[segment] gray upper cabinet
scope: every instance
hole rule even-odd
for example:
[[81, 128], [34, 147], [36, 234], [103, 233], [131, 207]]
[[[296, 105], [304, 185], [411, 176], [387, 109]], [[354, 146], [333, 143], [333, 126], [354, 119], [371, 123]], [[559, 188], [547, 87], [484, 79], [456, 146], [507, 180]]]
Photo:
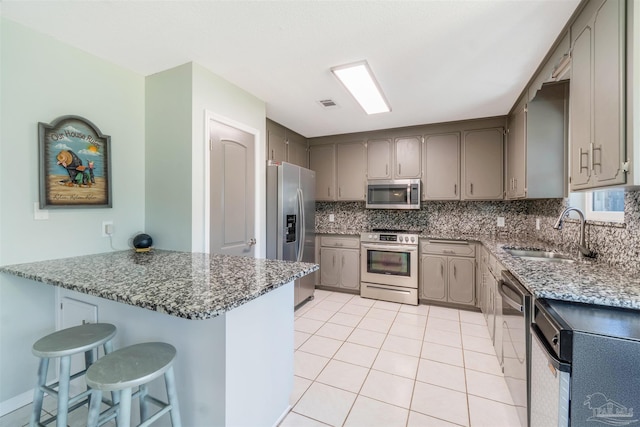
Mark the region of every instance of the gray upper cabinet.
[[526, 146], [527, 142], [526, 133], [526, 121], [527, 105], [523, 102], [521, 102], [508, 120], [508, 125], [506, 151], [507, 162], [506, 171], [506, 195], [507, 199], [524, 198], [526, 195]]
[[570, 159], [571, 168], [570, 181], [571, 191], [623, 184], [627, 181], [623, 165], [626, 161], [625, 120], [625, 86], [626, 82], [625, 65], [625, 10], [626, 2], [618, 0], [591, 0], [571, 26], [572, 46], [571, 82], [570, 121], [571, 130]]
[[324, 145], [314, 145], [309, 148], [309, 168], [316, 172], [316, 201], [332, 201], [336, 200], [335, 169], [335, 144], [326, 144]]
[[385, 138], [379, 139], [372, 139], [367, 142], [367, 175], [368, 179], [400, 179], [421, 178], [421, 152], [422, 138], [419, 136], [410, 136], [408, 137]]
[[463, 132], [462, 153], [462, 200], [498, 200], [503, 199], [503, 128], [492, 128], [488, 129], [471, 130]]
[[303, 167], [308, 168], [307, 140], [301, 135], [277, 123], [267, 119], [266, 127], [267, 143], [267, 160], [271, 160], [280, 162], [283, 161], [298, 165]]
[[408, 137], [403, 137], [395, 138], [394, 145], [395, 151], [394, 178], [403, 179], [421, 178], [421, 152], [422, 138], [419, 136], [410, 136]]
[[287, 133], [287, 156], [288, 162], [308, 169], [308, 155], [307, 142], [305, 138], [298, 134], [294, 133]]
[[428, 135], [424, 137], [425, 141], [423, 151], [423, 161], [424, 169], [422, 178], [423, 200], [460, 200], [460, 132], [447, 133]]
[[367, 142], [367, 179], [391, 179], [392, 175], [391, 169], [392, 167], [392, 143], [391, 139], [372, 139]]
[[524, 97], [519, 103], [513, 113], [509, 116], [506, 149], [506, 195], [507, 199], [532, 198], [560, 198], [565, 196], [565, 159], [566, 127], [568, 88], [567, 82], [546, 84], [538, 90], [534, 99], [526, 103]]
[[358, 142], [340, 143], [336, 144], [337, 194], [337, 200], [342, 201], [365, 201], [366, 171], [367, 164], [366, 155], [366, 147], [363, 140]]
[[267, 159], [275, 161], [287, 161], [286, 130], [275, 122], [267, 121]]

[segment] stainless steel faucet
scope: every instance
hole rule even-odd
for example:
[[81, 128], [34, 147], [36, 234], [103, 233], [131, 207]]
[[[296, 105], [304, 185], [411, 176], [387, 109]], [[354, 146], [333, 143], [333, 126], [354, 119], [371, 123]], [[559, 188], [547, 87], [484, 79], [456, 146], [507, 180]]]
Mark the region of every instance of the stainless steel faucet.
[[561, 213], [553, 228], [557, 230], [561, 230], [562, 228], [564, 217], [571, 211], [577, 212], [580, 218], [580, 235], [578, 247], [581, 254], [585, 257], [593, 258], [597, 255], [595, 253], [588, 249], [586, 242], [585, 233], [585, 218], [584, 214], [580, 209], [573, 207], [568, 207]]

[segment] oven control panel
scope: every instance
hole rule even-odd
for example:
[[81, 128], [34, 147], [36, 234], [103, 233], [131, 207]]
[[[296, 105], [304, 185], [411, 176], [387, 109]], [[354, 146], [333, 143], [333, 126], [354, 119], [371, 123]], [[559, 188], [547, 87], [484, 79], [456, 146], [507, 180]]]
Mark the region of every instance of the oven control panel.
[[370, 233], [361, 233], [361, 242], [386, 243], [407, 244], [414, 245], [418, 244], [418, 234], [407, 234], [385, 233], [372, 232]]

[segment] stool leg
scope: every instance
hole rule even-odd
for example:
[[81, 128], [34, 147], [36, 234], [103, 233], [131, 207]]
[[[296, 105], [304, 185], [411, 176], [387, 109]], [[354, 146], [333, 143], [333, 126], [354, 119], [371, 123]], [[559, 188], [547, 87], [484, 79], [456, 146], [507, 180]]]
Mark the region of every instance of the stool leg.
[[91, 395], [89, 409], [87, 425], [89, 427], [97, 427], [101, 408], [102, 391], [100, 390], [93, 389]]
[[139, 392], [140, 390], [139, 396], [140, 418], [141, 423], [147, 420], [149, 415], [148, 406], [148, 402], [147, 404], [146, 398], [148, 394], [148, 388], [146, 384], [144, 384], [139, 386]]
[[39, 363], [37, 383], [34, 391], [33, 408], [30, 420], [30, 427], [36, 427], [40, 421], [44, 395], [44, 391], [40, 387], [45, 385], [48, 369], [49, 362], [49, 358], [41, 358]]
[[[113, 344], [111, 340], [109, 340], [103, 344], [104, 354], [106, 355], [112, 352], [113, 352]], [[121, 395], [117, 392], [111, 392], [111, 396], [113, 404], [116, 405], [119, 401], [119, 395]], [[117, 419], [116, 421], [116, 426], [118, 426]]]
[[130, 427], [131, 410], [131, 406], [132, 388], [127, 388], [120, 391], [120, 408], [117, 419], [118, 419], [118, 427]]
[[176, 390], [175, 385], [175, 379], [172, 365], [164, 374], [167, 393], [168, 399], [171, 406], [170, 414], [173, 427], [181, 427], [181, 422], [179, 410], [178, 399]]
[[58, 403], [57, 422], [57, 426], [67, 426], [68, 407], [69, 395], [70, 369], [71, 357], [69, 356], [60, 357], [59, 387], [58, 392]]

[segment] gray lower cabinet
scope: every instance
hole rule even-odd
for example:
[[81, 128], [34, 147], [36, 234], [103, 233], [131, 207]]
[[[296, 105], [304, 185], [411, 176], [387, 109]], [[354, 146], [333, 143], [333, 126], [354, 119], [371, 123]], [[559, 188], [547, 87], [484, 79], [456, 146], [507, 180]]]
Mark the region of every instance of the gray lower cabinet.
[[461, 241], [445, 241], [441, 242], [433, 241], [421, 242], [419, 298], [426, 300], [460, 305], [475, 306], [475, 245]]
[[622, 184], [626, 183], [625, 163], [627, 159], [626, 155], [625, 126], [625, 65], [625, 15], [626, 2], [621, 0], [593, 0], [588, 2], [581, 14], [571, 26], [571, 55], [572, 59], [570, 85], [570, 163], [571, 167], [570, 182], [571, 190], [580, 190]]
[[360, 285], [360, 261], [359, 238], [355, 237], [333, 236], [321, 236], [320, 259], [320, 286], [353, 291], [359, 291]]

